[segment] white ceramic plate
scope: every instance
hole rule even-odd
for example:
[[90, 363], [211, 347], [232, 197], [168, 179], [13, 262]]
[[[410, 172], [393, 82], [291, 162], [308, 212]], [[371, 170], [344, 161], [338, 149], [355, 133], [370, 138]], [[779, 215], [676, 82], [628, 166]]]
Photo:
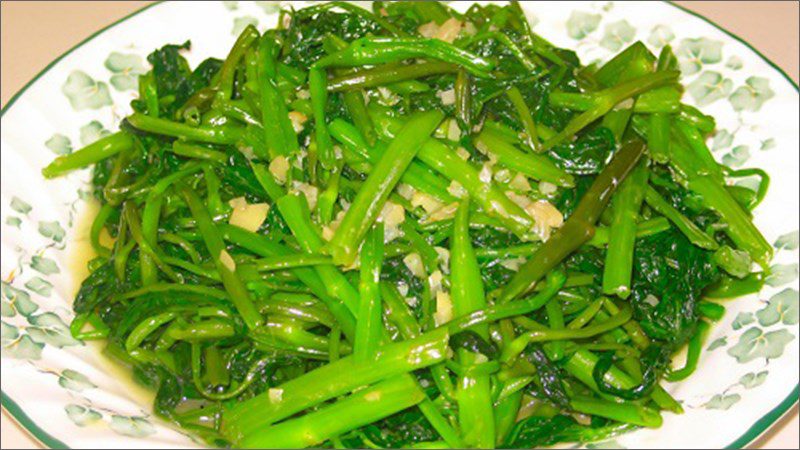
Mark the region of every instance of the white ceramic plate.
[[[207, 56], [224, 57], [240, 29], [252, 22], [262, 29], [276, 25], [278, 2], [234, 2], [161, 3], [138, 12], [97, 33], [57, 59], [8, 102], [2, 113], [2, 189], [0, 212], [2, 223], [2, 405], [43, 444], [52, 447], [182, 447], [199, 445], [152, 417], [149, 397], [118, 380], [130, 377], [104, 362], [96, 347], [73, 340], [68, 333], [73, 295], [85, 271], [73, 262], [86, 244], [80, 217], [85, 214], [87, 171], [46, 182], [39, 172], [56, 154], [71, 151], [115, 128], [135, 94], [136, 75], [147, 69], [144, 57], [154, 48], [191, 39], [190, 63], [196, 64]], [[777, 67], [744, 42], [701, 17], [665, 2], [527, 2], [523, 3], [536, 32], [560, 46], [577, 49], [584, 63], [606, 59], [634, 40], [642, 40], [655, 51], [668, 42], [675, 48], [682, 64], [688, 99], [716, 118], [719, 130], [711, 145], [717, 156], [731, 166], [763, 167], [772, 177], [771, 191], [756, 212], [755, 222], [776, 248], [772, 278], [761, 293], [727, 303], [728, 314], [713, 330], [695, 375], [683, 383], [667, 385], [670, 392], [683, 403], [686, 411], [682, 416], [668, 414], [660, 430], [642, 430], [593, 447], [597, 448], [712, 448], [745, 446], [761, 434], [798, 400], [798, 138], [798, 88]], [[462, 1], [456, 7], [465, 8], [471, 3]]]

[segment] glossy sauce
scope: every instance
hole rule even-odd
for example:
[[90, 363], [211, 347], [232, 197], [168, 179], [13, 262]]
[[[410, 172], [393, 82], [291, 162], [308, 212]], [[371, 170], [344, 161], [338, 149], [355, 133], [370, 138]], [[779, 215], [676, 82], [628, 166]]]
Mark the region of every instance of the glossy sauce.
[[[93, 221], [100, 209], [100, 203], [93, 198], [83, 203], [77, 218], [73, 237], [67, 249], [66, 269], [71, 276], [71, 285], [69, 291], [72, 300], [77, 293], [83, 280], [89, 275], [88, 263], [98, 255], [91, 244], [90, 234]], [[87, 358], [100, 371], [117, 383], [116, 390], [146, 410], [150, 410], [155, 398], [155, 392], [134, 381], [130, 368], [105, 353], [107, 343], [103, 340], [85, 341], [91, 355]], [[100, 236], [100, 242], [107, 247], [113, 246], [113, 240], [104, 229]]]

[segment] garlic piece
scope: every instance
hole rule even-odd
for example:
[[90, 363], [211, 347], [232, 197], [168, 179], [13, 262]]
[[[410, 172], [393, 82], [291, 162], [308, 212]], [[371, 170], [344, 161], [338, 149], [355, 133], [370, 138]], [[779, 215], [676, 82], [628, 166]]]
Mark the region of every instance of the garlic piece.
[[308, 118], [304, 113], [297, 111], [292, 111], [288, 113], [288, 115], [290, 120], [293, 128], [296, 133], [300, 133], [304, 129], [304, 125]]
[[220, 253], [219, 258], [224, 267], [226, 267], [229, 271], [234, 272], [236, 269], [236, 264], [231, 255], [224, 249]]
[[228, 221], [230, 225], [236, 226], [252, 232], [256, 232], [264, 221], [270, 209], [270, 205], [266, 203], [248, 204], [244, 197], [237, 197], [229, 201], [229, 205], [233, 208]]
[[440, 326], [450, 321], [453, 317], [453, 308], [452, 301], [449, 294], [440, 290], [436, 295], [436, 310], [434, 313], [434, 321], [436, 326]]
[[409, 254], [404, 257], [403, 261], [406, 266], [412, 274], [419, 278], [425, 277], [425, 271], [423, 263], [421, 257], [418, 253], [414, 252]]
[[269, 166], [269, 170], [273, 175], [279, 184], [284, 184], [287, 179], [287, 174], [290, 168], [289, 162], [286, 157], [282, 156], [277, 156], [270, 162]]

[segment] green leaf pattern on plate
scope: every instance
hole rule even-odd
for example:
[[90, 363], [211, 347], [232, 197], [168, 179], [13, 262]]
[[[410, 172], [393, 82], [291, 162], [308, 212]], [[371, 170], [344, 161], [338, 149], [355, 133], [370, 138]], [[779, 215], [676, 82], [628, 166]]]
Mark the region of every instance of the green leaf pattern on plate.
[[84, 126], [80, 128], [80, 141], [83, 146], [88, 145], [100, 139], [101, 138], [110, 134], [108, 130], [104, 129], [103, 125], [99, 121], [93, 120]]
[[769, 138], [767, 139], [762, 141], [760, 146], [760, 150], [765, 151], [771, 150], [771, 149], [775, 148], [777, 144], [775, 139], [773, 138]]
[[25, 283], [25, 287], [34, 292], [44, 297], [50, 297], [53, 287], [51, 283], [44, 279], [36, 275]]
[[155, 434], [155, 428], [147, 419], [140, 417], [129, 417], [118, 415], [112, 415], [111, 417], [110, 428], [119, 434], [127, 436], [140, 438]]
[[694, 38], [683, 39], [679, 45], [677, 51], [677, 55], [680, 59], [680, 68], [683, 75], [686, 76], [699, 72], [704, 64], [714, 64], [720, 62], [722, 58], [722, 42], [702, 37], [693, 39]]
[[[3, 316], [8, 317], [14, 316], [17, 313], [25, 317], [29, 316], [38, 309], [38, 305], [32, 301], [29, 293], [24, 290], [13, 287], [11, 284], [4, 282], [2, 284], [3, 312]], [[7, 310], [11, 314], [6, 314]]]
[[744, 85], [739, 87], [730, 95], [729, 100], [735, 111], [750, 111], [754, 112], [758, 111], [765, 102], [774, 96], [774, 93], [769, 86], [769, 80], [762, 77], [754, 76], [747, 78]]
[[243, 16], [235, 18], [231, 34], [237, 36], [249, 25], [257, 26], [259, 21], [255, 17], [249, 16]]
[[45, 146], [49, 149], [54, 153], [60, 155], [70, 154], [73, 150], [70, 139], [62, 134], [56, 133], [51, 136], [45, 143]]
[[779, 250], [797, 250], [800, 245], [800, 231], [796, 230], [795, 231], [784, 234], [777, 238], [774, 244], [775, 248]]
[[743, 61], [738, 57], [734, 55], [734, 56], [729, 57], [724, 66], [732, 70], [738, 70], [742, 68], [743, 66]]
[[88, 109], [98, 109], [102, 107], [111, 105], [112, 101], [109, 92], [108, 86], [103, 82], [96, 81], [84, 72], [79, 70], [75, 70], [69, 75], [62, 87], [62, 92], [68, 99], [73, 109], [78, 111]]
[[717, 151], [731, 146], [733, 142], [734, 136], [733, 134], [726, 130], [722, 129], [723, 130], [718, 130], [714, 136], [711, 147], [712, 151]]
[[785, 329], [764, 333], [759, 327], [752, 327], [743, 333], [740, 337], [738, 343], [729, 349], [728, 354], [734, 357], [740, 363], [746, 363], [760, 358], [764, 358], [768, 360], [777, 358], [783, 355], [786, 345], [796, 338], [790, 332]]
[[716, 339], [708, 346], [707, 351], [710, 352], [727, 345], [727, 337], [724, 336]]
[[670, 27], [665, 25], [658, 25], [652, 29], [649, 36], [647, 40], [648, 43], [657, 48], [661, 48], [670, 43], [675, 37], [674, 33]]
[[746, 163], [750, 156], [749, 146], [745, 145], [740, 145], [733, 148], [730, 153], [724, 155], [722, 159], [723, 163], [731, 167], [736, 168], [740, 167]]
[[604, 35], [600, 42], [601, 46], [613, 52], [619, 51], [626, 44], [632, 41], [636, 33], [636, 29], [625, 20], [622, 20], [606, 25]]
[[65, 239], [66, 232], [62, 226], [56, 221], [40, 221], [39, 223], [38, 230], [41, 235], [47, 238], [49, 238], [56, 242], [61, 242]]
[[752, 389], [761, 385], [765, 382], [767, 377], [769, 373], [768, 371], [760, 371], [762, 372], [755, 373], [751, 372], [744, 375], [740, 378], [739, 383], [742, 386], [746, 389]]
[[79, 392], [96, 388], [97, 386], [90, 381], [88, 377], [74, 370], [66, 369], [61, 372], [58, 381], [59, 385], [64, 388], [72, 391]]
[[11, 201], [10, 206], [13, 210], [21, 214], [27, 215], [32, 209], [32, 206], [19, 198], [14, 196]]
[[80, 427], [84, 427], [98, 421], [102, 418], [102, 414], [91, 408], [75, 404], [69, 404], [65, 406], [65, 411], [69, 419], [76, 425]]
[[798, 263], [793, 263], [791, 264], [775, 264], [770, 267], [770, 273], [766, 280], [766, 284], [767, 284], [773, 287], [779, 287], [790, 283], [798, 278]]
[[[3, 354], [15, 359], [19, 359], [36, 360], [41, 359], [41, 355], [44, 344], [37, 343], [29, 335], [19, 333], [19, 329], [2, 321], [3, 334], [2, 343], [2, 350]], [[15, 337], [8, 339], [4, 336], [13, 334]]]
[[30, 264], [31, 268], [45, 275], [50, 275], [60, 273], [60, 270], [56, 262], [52, 259], [43, 256], [35, 255], [31, 258], [31, 262]]
[[739, 312], [738, 314], [732, 323], [732, 327], [734, 330], [738, 330], [749, 324], [753, 323], [755, 320], [754, 314], [751, 312]]
[[36, 343], [50, 345], [59, 348], [70, 346], [83, 345], [80, 341], [76, 340], [72, 337], [68, 327], [59, 316], [51, 312], [47, 312], [39, 315], [29, 317], [28, 321], [31, 325], [26, 327], [26, 331]]
[[756, 313], [756, 316], [761, 326], [766, 327], [781, 323], [785, 325], [793, 325], [797, 324], [800, 318], [800, 309], [799, 302], [800, 292], [791, 288], [787, 288], [772, 296], [769, 301], [767, 306]]
[[733, 405], [737, 403], [741, 400], [741, 396], [738, 394], [731, 394], [727, 395], [723, 394], [719, 394], [712, 397], [708, 402], [703, 405], [706, 409], [719, 410], [726, 410], [730, 409]]
[[131, 54], [125, 54], [117, 52], [112, 52], [105, 61], [104, 66], [113, 73], [109, 82], [117, 91], [132, 90], [136, 90], [138, 85], [138, 75], [146, 73], [148, 69], [139, 55]]
[[731, 92], [733, 86], [733, 82], [722, 75], [718, 72], [714, 71], [705, 71], [687, 85], [687, 91], [699, 106], [705, 106], [725, 97]]
[[582, 39], [597, 29], [601, 19], [601, 15], [578, 11], [573, 11], [566, 23], [567, 34], [572, 38], [578, 40]]
[[280, 9], [280, 1], [255, 1], [256, 6], [257, 6], [266, 14], [273, 14], [277, 13]]

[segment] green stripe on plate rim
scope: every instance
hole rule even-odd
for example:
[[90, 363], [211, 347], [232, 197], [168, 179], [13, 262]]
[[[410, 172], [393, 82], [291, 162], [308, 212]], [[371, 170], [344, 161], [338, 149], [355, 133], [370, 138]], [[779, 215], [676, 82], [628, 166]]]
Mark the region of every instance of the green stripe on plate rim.
[[[784, 400], [773, 409], [757, 421], [741, 436], [725, 448], [732, 449], [738, 449], [743, 448], [757, 439], [786, 414], [800, 399], [800, 384], [798, 384]], [[4, 392], [0, 391], [0, 403], [16, 422], [42, 444], [52, 449], [65, 449], [69, 447], [38, 426], [22, 409], [19, 405]], [[56, 64], [74, 51], [109, 29], [163, 2], [163, 0], [146, 6], [100, 29], [83, 40], [52, 61], [14, 95], [9, 100], [0, 111], [1, 118], [28, 88], [52, 68]], [[744, 45], [779, 73], [800, 94], [800, 87], [785, 71], [742, 38], [702, 15], [667, 0], [665, 3], [678, 9], [692, 16], [700, 19]]]

